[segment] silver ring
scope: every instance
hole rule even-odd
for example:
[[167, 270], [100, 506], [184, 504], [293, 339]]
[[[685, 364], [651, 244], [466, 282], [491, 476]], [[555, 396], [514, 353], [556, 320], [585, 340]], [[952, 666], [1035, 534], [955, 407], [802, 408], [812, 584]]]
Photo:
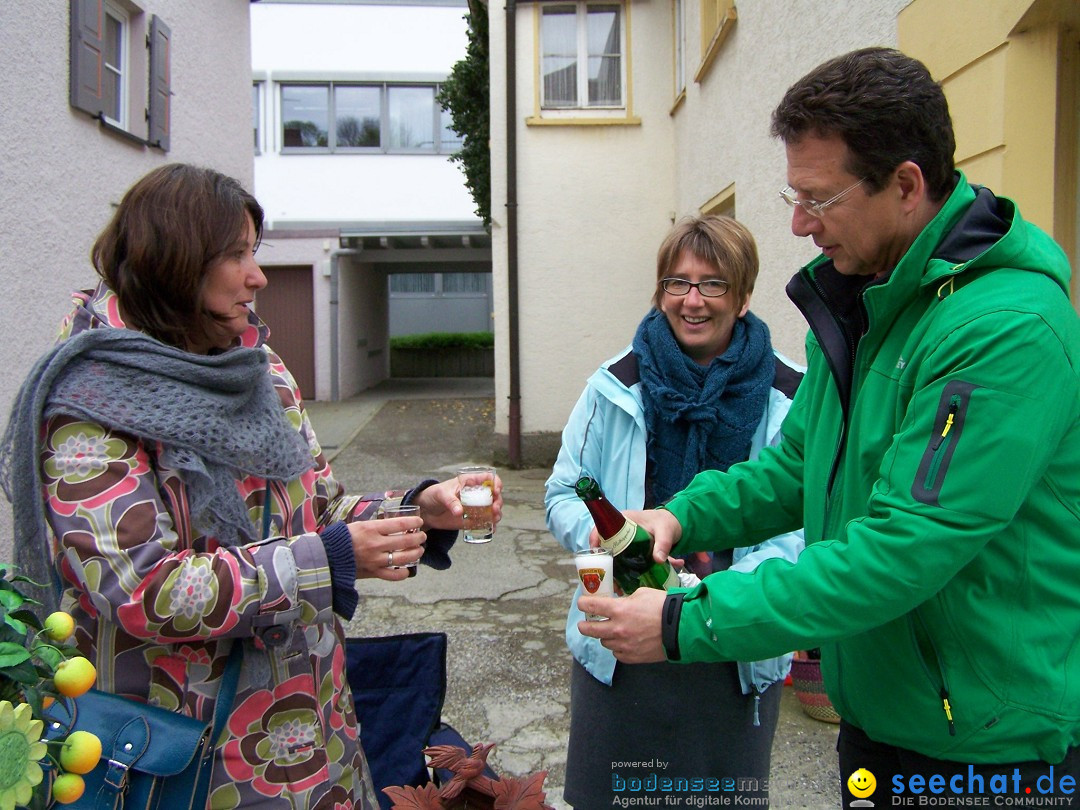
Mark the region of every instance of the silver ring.
[[388, 554], [388, 562], [387, 566], [388, 568], [392, 568], [394, 564], [393, 561], [393, 551], [389, 551]]

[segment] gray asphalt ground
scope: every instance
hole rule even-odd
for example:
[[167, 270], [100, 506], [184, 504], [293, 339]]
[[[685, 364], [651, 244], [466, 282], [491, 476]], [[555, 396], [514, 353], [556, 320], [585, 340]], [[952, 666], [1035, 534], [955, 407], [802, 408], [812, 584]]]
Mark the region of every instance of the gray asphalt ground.
[[[543, 489], [548, 469], [501, 470], [505, 514], [491, 544], [454, 546], [452, 567], [442, 573], [422, 566], [417, 577], [396, 584], [370, 579], [358, 582], [362, 603], [347, 629], [350, 636], [380, 636], [436, 630], [448, 634], [448, 682], [443, 718], [471, 741], [497, 744], [489, 759], [498, 772], [522, 777], [546, 769], [547, 803], [560, 810], [567, 807], [562, 797], [569, 718], [570, 657], [563, 639], [565, 613], [575, 582], [573, 561], [544, 528]], [[308, 403], [309, 414], [337, 476], [352, 492], [408, 487], [427, 477], [446, 479], [465, 463], [490, 463], [494, 422], [493, 382], [490, 378], [390, 380], [349, 400], [337, 403]], [[809, 718], [800, 708], [792, 688], [784, 686], [781, 715], [772, 753], [771, 806], [780, 810], [824, 810], [839, 807], [835, 748], [836, 726]]]

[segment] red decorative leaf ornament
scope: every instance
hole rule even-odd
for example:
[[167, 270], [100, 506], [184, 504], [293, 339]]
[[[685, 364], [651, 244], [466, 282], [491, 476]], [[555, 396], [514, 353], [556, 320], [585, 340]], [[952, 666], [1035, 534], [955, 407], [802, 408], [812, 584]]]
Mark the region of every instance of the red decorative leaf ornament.
[[432, 783], [428, 783], [418, 788], [410, 786], [400, 787], [386, 787], [382, 791], [392, 799], [392, 810], [443, 810], [438, 788]]
[[506, 776], [501, 777], [498, 781], [493, 781], [492, 786], [494, 793], [494, 810], [554, 810], [549, 806], [545, 804], [546, 793], [542, 788], [548, 771], [541, 771], [523, 779]]

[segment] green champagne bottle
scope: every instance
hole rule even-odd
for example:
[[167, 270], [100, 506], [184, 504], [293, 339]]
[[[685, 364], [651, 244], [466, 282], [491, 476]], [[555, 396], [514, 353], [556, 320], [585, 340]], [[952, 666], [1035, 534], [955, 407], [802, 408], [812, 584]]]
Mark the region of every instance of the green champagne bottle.
[[626, 517], [609, 502], [603, 494], [597, 481], [589, 476], [582, 476], [575, 484], [576, 494], [582, 499], [592, 516], [601, 539], [601, 545], [612, 553], [614, 579], [627, 596], [641, 586], [665, 590], [679, 584], [678, 576], [669, 562], [656, 563], [653, 557], [653, 540], [647, 531]]

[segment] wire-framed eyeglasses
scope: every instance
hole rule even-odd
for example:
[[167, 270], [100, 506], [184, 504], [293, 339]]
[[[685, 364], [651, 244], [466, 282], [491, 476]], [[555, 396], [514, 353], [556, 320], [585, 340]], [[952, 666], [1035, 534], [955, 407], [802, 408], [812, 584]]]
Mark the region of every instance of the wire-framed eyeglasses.
[[829, 199], [823, 202], [810, 199], [806, 200], [798, 200], [796, 191], [787, 185], [779, 191], [779, 196], [792, 208], [800, 206], [809, 214], [821, 220], [826, 209], [838, 202], [861, 184], [865, 182], [866, 178], [862, 178]]
[[688, 294], [692, 288], [697, 288], [701, 296], [713, 298], [723, 296], [729, 290], [729, 282], [719, 279], [708, 279], [698, 282], [693, 282], [679, 278], [665, 278], [659, 282], [662, 288], [666, 293], [678, 296], [683, 296]]

